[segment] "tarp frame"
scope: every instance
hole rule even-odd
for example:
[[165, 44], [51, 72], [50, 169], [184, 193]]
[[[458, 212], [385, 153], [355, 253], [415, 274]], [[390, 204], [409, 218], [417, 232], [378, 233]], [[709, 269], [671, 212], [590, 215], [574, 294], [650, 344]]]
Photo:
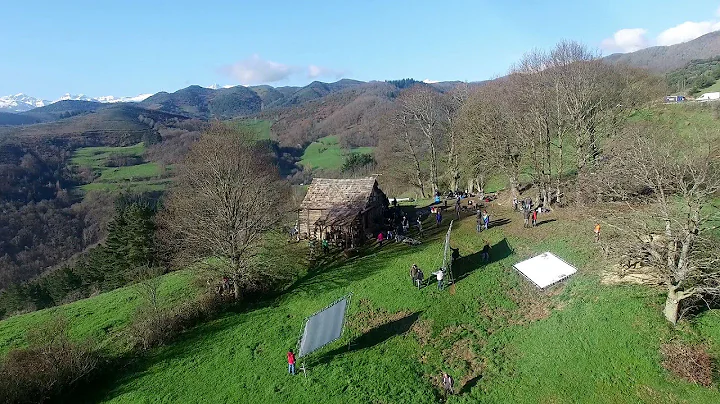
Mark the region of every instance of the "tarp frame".
[[[556, 255], [550, 252], [544, 252], [546, 253], [539, 254], [535, 256], [522, 261], [513, 265], [513, 268], [525, 278], [538, 288], [544, 290], [564, 281], [577, 272], [577, 268], [575, 267]], [[517, 265], [531, 260], [542, 256], [548, 254], [553, 258], [572, 268], [573, 272], [566, 274], [561, 275], [565, 275], [555, 281], [550, 283], [543, 286], [539, 285], [538, 283], [523, 272]]]
[[[296, 351], [298, 355], [298, 358], [304, 357], [318, 350], [335, 341], [340, 338], [344, 332], [344, 329], [346, 321], [347, 313], [349, 309], [351, 302], [352, 293], [350, 293], [337, 299], [323, 308], [313, 313], [312, 315], [305, 317], [300, 333], [296, 347]], [[321, 346], [306, 354], [301, 351], [301, 347], [306, 328], [309, 320], [316, 315], [321, 312], [328, 309], [344, 299], [348, 300], [343, 315], [340, 334], [338, 338], [328, 341]]]

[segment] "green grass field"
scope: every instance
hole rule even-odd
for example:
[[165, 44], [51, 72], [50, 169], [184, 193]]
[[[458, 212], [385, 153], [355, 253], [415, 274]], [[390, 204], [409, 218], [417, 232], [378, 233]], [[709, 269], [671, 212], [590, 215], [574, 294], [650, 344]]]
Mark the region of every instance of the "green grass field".
[[[132, 366], [96, 383], [87, 400], [125, 403], [148, 402], [349, 403], [435, 403], [439, 400], [438, 375], [445, 370], [455, 377], [458, 394], [447, 402], [572, 403], [660, 403], [667, 402], [708, 403], [720, 401], [718, 387], [704, 388], [675, 378], [661, 367], [660, 344], [677, 338], [708, 342], [712, 353], [720, 353], [720, 311], [709, 311], [675, 330], [668, 326], [661, 315], [662, 291], [636, 286], [606, 286], [598, 280], [603, 261], [592, 239], [592, 225], [562, 211], [541, 216], [539, 228], [524, 230], [517, 215], [492, 206], [488, 210], [498, 226], [477, 236], [473, 216], [456, 223], [451, 245], [460, 249], [462, 257], [453, 267], [457, 281], [455, 294], [436, 290], [434, 283], [421, 290], [413, 288], [407, 273], [411, 263], [417, 263], [428, 274], [440, 264], [441, 240], [451, 213], [440, 229], [428, 228], [421, 247], [390, 244], [345, 262], [327, 259], [318, 269], [306, 274], [278, 298], [257, 304], [243, 312], [225, 314], [182, 335], [175, 343], [151, 352]], [[353, 295], [344, 337], [303, 360], [309, 367], [307, 377], [287, 375], [285, 352], [297, 343], [304, 318], [351, 291]], [[138, 303], [127, 288], [58, 308], [67, 312], [77, 336], [95, 334], [104, 339], [123, 326]], [[564, 283], [545, 292], [537, 291], [512, 269], [512, 265], [525, 257], [549, 250], [578, 267], [580, 272]], [[0, 321], [0, 347], [6, 351], [8, 343], [21, 344], [21, 332], [52, 313], [43, 311]], [[485, 238], [493, 245], [490, 264], [481, 263], [477, 253]], [[173, 282], [181, 293], [189, 280], [172, 273]]]
[[[127, 339], [121, 332], [129, 323], [135, 312], [143, 303], [142, 296], [138, 291], [136, 286], [129, 286], [65, 305], [37, 311], [0, 321], [0, 358], [11, 348], [24, 346], [26, 342], [26, 331], [47, 322], [53, 317], [64, 316], [69, 320], [69, 335], [78, 339], [91, 338], [115, 354], [120, 354], [128, 350]], [[189, 271], [178, 271], [164, 275], [159, 291], [161, 304], [169, 306], [191, 298], [200, 290], [193, 283], [194, 275]]]
[[720, 80], [719, 80], [709, 87], [703, 89], [697, 94], [695, 95], [699, 96], [705, 93], [714, 92], [719, 92], [720, 90]]
[[712, 108], [712, 103], [681, 103], [679, 104], [660, 105], [649, 109], [640, 110], [630, 117], [630, 121], [655, 123], [671, 130], [678, 136], [694, 139], [713, 139], [717, 138], [719, 120], [714, 118]]
[[71, 164], [90, 167], [104, 167], [105, 160], [112, 155], [119, 155], [131, 157], [131, 156], [140, 157], [145, 151], [144, 143], [142, 142], [132, 146], [122, 147], [87, 147], [76, 150], [71, 159]]
[[241, 129], [245, 129], [246, 128], [256, 133], [258, 140], [266, 140], [271, 139], [271, 131], [272, 122], [267, 120], [249, 119], [242, 119], [238, 120], [229, 121], [236, 126]]
[[370, 147], [360, 147], [349, 150], [341, 149], [337, 136], [328, 136], [311, 143], [305, 150], [301, 159], [300, 164], [309, 169], [339, 170], [343, 166], [346, 156], [350, 153], [357, 153], [372, 154], [374, 148]]
[[117, 167], [107, 167], [107, 159], [112, 156], [141, 157], [146, 150], [143, 142], [136, 145], [124, 147], [90, 147], [78, 149], [73, 155], [70, 164], [80, 167], [88, 167], [99, 176], [93, 182], [80, 186], [83, 191], [100, 190], [112, 192], [129, 190], [138, 191], [156, 191], [165, 189], [169, 183], [169, 179], [159, 179], [167, 169], [154, 162], [147, 162], [129, 166]]

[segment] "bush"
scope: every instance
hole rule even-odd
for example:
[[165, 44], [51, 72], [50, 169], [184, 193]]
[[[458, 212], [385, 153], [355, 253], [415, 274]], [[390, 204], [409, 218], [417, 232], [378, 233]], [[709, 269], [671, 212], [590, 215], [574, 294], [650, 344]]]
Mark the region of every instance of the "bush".
[[119, 154], [112, 154], [106, 158], [105, 163], [106, 167], [121, 167], [132, 166], [137, 165], [143, 163], [143, 159], [138, 156], [130, 156]]
[[660, 348], [664, 359], [662, 363], [663, 367], [675, 375], [690, 382], [698, 384], [707, 387], [712, 385], [713, 373], [712, 359], [704, 346], [693, 346], [687, 345], [677, 342], [665, 344]]
[[167, 343], [179, 334], [203, 321], [214, 317], [220, 310], [223, 300], [220, 296], [210, 293], [206, 293], [193, 300], [172, 308], [164, 309], [146, 309], [139, 311], [136, 319], [131, 326], [131, 333], [136, 349], [144, 350]]
[[101, 357], [89, 341], [73, 342], [68, 338], [66, 320], [61, 317], [28, 334], [30, 345], [26, 348], [16, 349], [9, 352], [0, 365], [0, 402], [11, 403], [42, 402], [66, 393], [81, 381], [85, 380], [98, 369]]

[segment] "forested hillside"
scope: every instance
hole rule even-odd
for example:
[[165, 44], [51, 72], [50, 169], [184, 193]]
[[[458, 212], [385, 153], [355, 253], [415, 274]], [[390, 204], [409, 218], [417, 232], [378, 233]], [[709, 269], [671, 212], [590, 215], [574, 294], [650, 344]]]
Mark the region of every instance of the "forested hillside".
[[720, 78], [720, 57], [714, 57], [716, 58], [693, 60], [684, 67], [667, 73], [666, 77], [671, 91], [675, 91], [686, 92], [690, 95], [695, 95], [716, 83]]

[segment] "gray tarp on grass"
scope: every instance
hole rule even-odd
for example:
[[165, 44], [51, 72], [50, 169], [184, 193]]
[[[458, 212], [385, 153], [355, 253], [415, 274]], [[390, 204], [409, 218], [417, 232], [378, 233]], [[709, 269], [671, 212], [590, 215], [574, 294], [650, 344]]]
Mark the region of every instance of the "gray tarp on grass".
[[323, 310], [316, 313], [307, 319], [300, 343], [299, 353], [298, 357], [303, 357], [337, 339], [341, 336], [343, 329], [345, 315], [349, 300], [347, 296], [339, 300]]

